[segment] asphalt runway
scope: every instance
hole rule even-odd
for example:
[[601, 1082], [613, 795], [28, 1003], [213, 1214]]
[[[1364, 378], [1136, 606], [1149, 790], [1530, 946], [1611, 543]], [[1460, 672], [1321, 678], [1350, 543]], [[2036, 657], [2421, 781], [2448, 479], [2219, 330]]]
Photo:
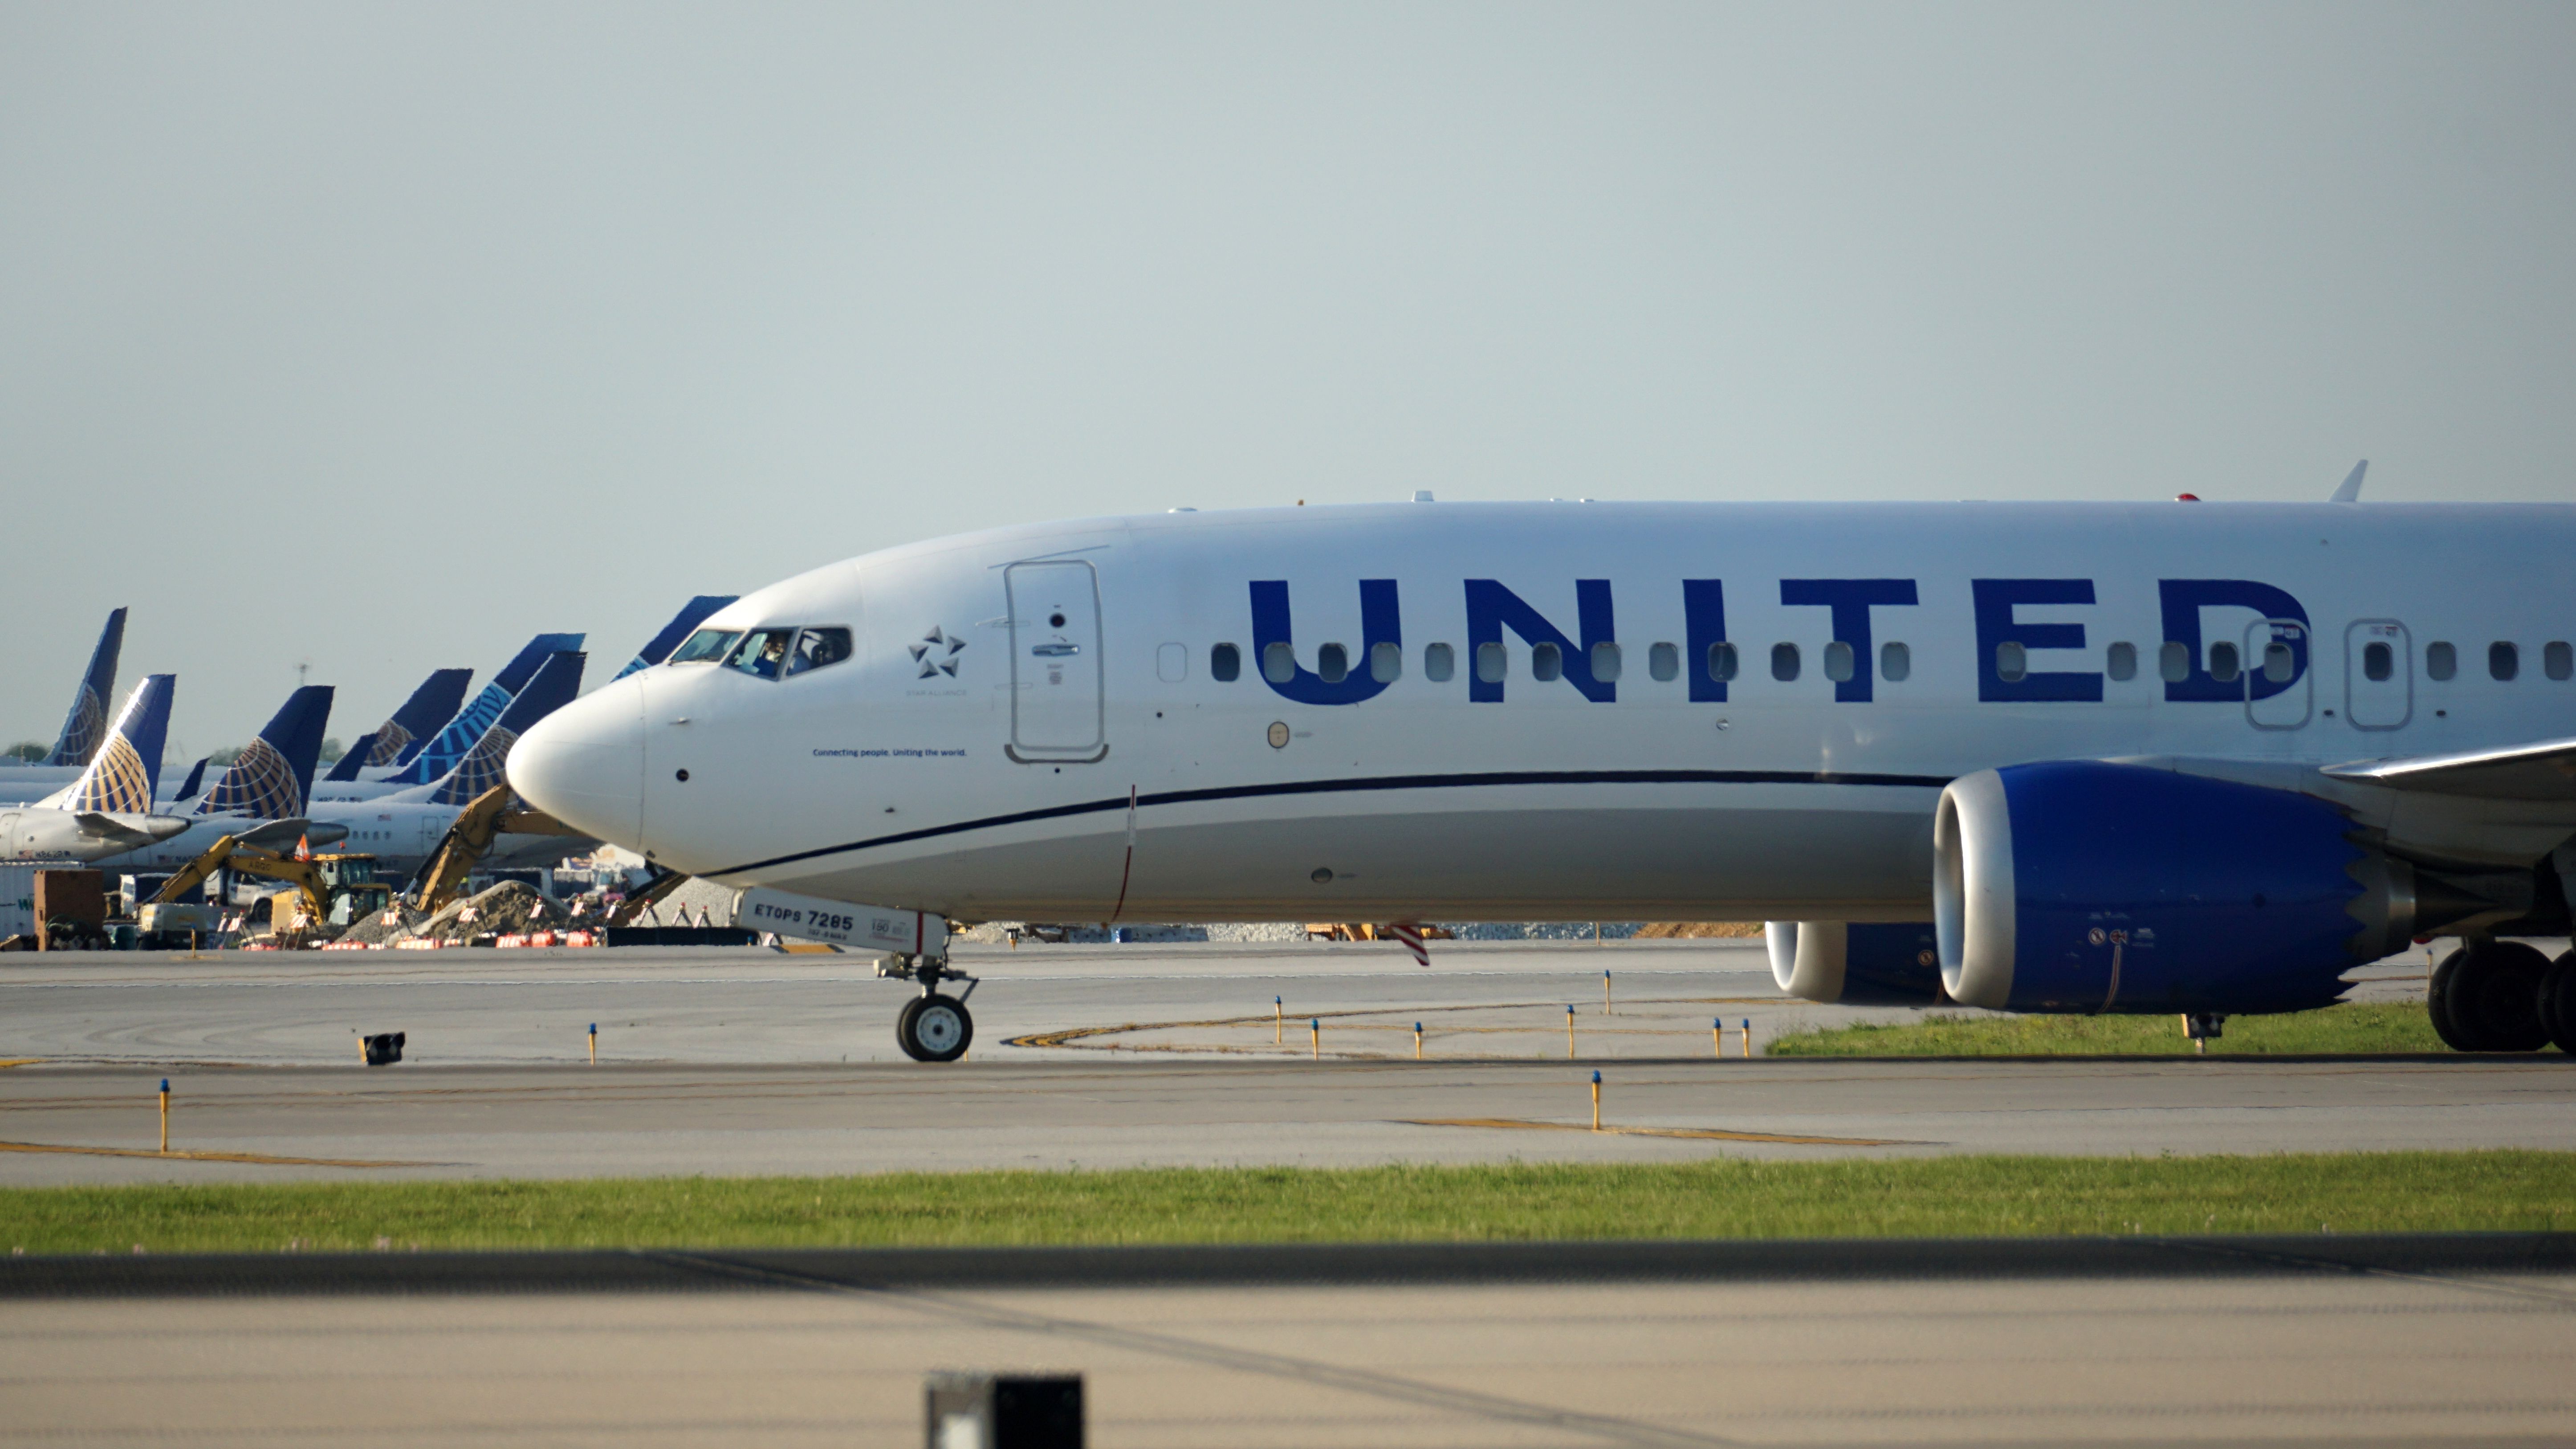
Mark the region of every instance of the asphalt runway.
[[[1102, 1446], [1387, 1446], [1396, 1449], [1533, 1445], [2563, 1443], [2576, 1428], [2576, 1274], [2395, 1260], [2339, 1265], [2202, 1250], [2210, 1271], [1944, 1272], [1942, 1245], [1899, 1245], [1916, 1272], [1661, 1277], [1614, 1273], [1467, 1281], [1436, 1272], [1371, 1283], [1127, 1282], [1111, 1270], [1094, 1286], [1011, 1287], [971, 1276], [953, 1286], [754, 1254], [656, 1254], [639, 1268], [703, 1286], [611, 1292], [511, 1291], [137, 1297], [0, 1295], [0, 1443], [127, 1443], [272, 1444], [351, 1439], [411, 1445], [896, 1444], [919, 1434], [923, 1374], [957, 1367], [1081, 1373], [1091, 1443]], [[1970, 1244], [1979, 1263], [2011, 1255]], [[2089, 1251], [2043, 1244], [2052, 1260]]]
[[[1756, 1046], [1791, 1025], [1907, 1014], [1819, 1007], [1778, 997], [1758, 947], [1635, 943], [1448, 948], [1424, 971], [1392, 947], [994, 948], [960, 958], [977, 973], [978, 1045], [965, 1063], [925, 1068], [895, 1055], [889, 1021], [910, 987], [869, 978], [862, 958], [739, 952], [242, 953], [203, 961], [123, 955], [0, 958], [0, 1058], [28, 1062], [0, 1073], [0, 1183], [634, 1175], [1153, 1165], [1665, 1160], [1966, 1152], [2183, 1153], [2488, 1146], [2576, 1147], [2576, 1072], [2564, 1058], [2325, 1061], [1881, 1062], [1714, 1057], [1709, 1020], [1753, 1021]], [[356, 1032], [398, 1029], [411, 1038], [405, 1064], [371, 1071], [358, 1063]], [[173, 1157], [158, 1154], [156, 1083], [166, 1075], [174, 1090]], [[1589, 1132], [1589, 1074], [1604, 1072], [1606, 1132]], [[2399, 961], [2370, 983], [2374, 994], [2421, 990]], [[601, 1064], [586, 1064], [589, 1022], [601, 1024]], [[1425, 1060], [1412, 1060], [1413, 1021], [1425, 1022]], [[1576, 1005], [1573, 1059], [1563, 1030]]]

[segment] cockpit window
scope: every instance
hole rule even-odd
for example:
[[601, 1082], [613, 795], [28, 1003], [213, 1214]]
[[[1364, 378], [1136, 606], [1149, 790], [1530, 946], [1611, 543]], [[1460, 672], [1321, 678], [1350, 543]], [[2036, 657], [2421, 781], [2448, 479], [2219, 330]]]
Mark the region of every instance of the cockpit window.
[[851, 630], [842, 627], [806, 628], [798, 638], [786, 671], [789, 676], [800, 675], [850, 658], [853, 652]]
[[781, 676], [796, 631], [792, 629], [749, 630], [729, 661], [730, 667], [761, 678], [775, 680]]
[[712, 629], [700, 629], [690, 636], [665, 662], [674, 664], [687, 663], [711, 663], [722, 659], [729, 648], [740, 636], [739, 631]]

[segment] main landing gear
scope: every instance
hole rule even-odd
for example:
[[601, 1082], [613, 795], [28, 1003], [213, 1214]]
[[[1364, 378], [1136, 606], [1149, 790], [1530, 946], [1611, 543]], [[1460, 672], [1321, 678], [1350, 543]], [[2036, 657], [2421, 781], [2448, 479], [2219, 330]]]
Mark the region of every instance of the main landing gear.
[[2532, 1052], [2554, 1042], [2563, 1051], [2576, 1055], [2576, 949], [2553, 960], [2520, 941], [2473, 941], [2448, 956], [2434, 969], [2428, 990], [2428, 1011], [2437, 1035], [2455, 1050], [2478, 1052]]
[[[891, 956], [880, 961], [877, 970], [880, 977], [918, 981], [922, 994], [906, 1004], [897, 1020], [897, 1042], [908, 1057], [921, 1062], [951, 1062], [963, 1057], [973, 1038], [973, 1022], [965, 1003], [978, 983], [977, 978], [948, 970], [944, 962], [930, 957]], [[953, 998], [937, 990], [942, 978], [966, 982], [965, 990]]]

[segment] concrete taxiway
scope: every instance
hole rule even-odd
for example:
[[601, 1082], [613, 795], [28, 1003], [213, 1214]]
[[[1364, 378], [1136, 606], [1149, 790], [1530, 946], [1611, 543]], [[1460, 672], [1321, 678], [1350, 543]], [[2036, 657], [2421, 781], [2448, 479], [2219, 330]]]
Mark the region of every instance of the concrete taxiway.
[[274, 1292], [256, 1262], [215, 1271], [233, 1282], [151, 1298], [0, 1292], [0, 1443], [162, 1443], [179, 1424], [192, 1444], [266, 1444], [349, 1437], [409, 1444], [893, 1444], [919, 1434], [923, 1374], [963, 1366], [1081, 1372], [1092, 1444], [1407, 1446], [2035, 1443], [2559, 1443], [2576, 1423], [2576, 1276], [2563, 1271], [2418, 1261], [2405, 1251], [2337, 1262], [2330, 1238], [2319, 1252], [2253, 1253], [2221, 1243], [2035, 1245], [2048, 1271], [2015, 1271], [2013, 1245], [1862, 1245], [1849, 1256], [1892, 1260], [1853, 1271], [1823, 1245], [1783, 1245], [1822, 1273], [1545, 1271], [1550, 1244], [1504, 1249], [1528, 1271], [1415, 1272], [1394, 1249], [1355, 1250], [1396, 1262], [1380, 1281], [1326, 1271], [1307, 1282], [1236, 1281], [1098, 1255], [1083, 1284], [1065, 1274], [886, 1275], [827, 1255], [676, 1253], [606, 1259], [609, 1276], [665, 1280], [588, 1293], [495, 1282], [459, 1292], [433, 1264], [403, 1293]]
[[[979, 1041], [966, 1063], [925, 1068], [895, 1054], [888, 1021], [909, 987], [868, 977], [858, 958], [754, 953], [509, 952], [250, 954], [197, 962], [136, 956], [0, 957], [0, 1058], [35, 1060], [0, 1074], [0, 1183], [623, 1175], [1154, 1165], [1689, 1159], [1715, 1154], [1797, 1157], [1964, 1152], [2137, 1153], [2576, 1145], [2576, 1069], [2555, 1053], [2519, 1060], [1904, 1062], [1769, 1059], [1715, 1058], [1708, 1022], [1752, 1020], [1756, 1046], [1790, 1025], [1906, 1014], [1819, 1007], [1778, 997], [1757, 947], [1635, 943], [1452, 948], [1427, 972], [1390, 947], [1035, 948], [974, 953]], [[406, 1031], [407, 1062], [371, 1071], [357, 1061], [357, 1032]], [[157, 1152], [157, 1081], [173, 1082], [175, 1157]], [[1604, 1072], [1606, 1133], [1589, 1132], [1589, 1074]], [[2371, 983], [2372, 993], [2420, 990], [2399, 961]], [[587, 1064], [588, 1024], [600, 1024], [600, 1065]], [[1413, 1021], [1425, 1023], [1425, 1059], [1413, 1060]]]

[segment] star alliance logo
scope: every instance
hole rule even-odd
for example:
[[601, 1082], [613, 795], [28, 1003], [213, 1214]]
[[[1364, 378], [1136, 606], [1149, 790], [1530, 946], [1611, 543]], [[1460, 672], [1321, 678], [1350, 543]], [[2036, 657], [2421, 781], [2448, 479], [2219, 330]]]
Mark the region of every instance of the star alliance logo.
[[942, 674], [953, 678], [957, 675], [958, 667], [955, 656], [966, 647], [966, 640], [945, 636], [940, 628], [934, 627], [921, 642], [908, 646], [910, 655], [919, 666], [918, 678], [929, 678]]

